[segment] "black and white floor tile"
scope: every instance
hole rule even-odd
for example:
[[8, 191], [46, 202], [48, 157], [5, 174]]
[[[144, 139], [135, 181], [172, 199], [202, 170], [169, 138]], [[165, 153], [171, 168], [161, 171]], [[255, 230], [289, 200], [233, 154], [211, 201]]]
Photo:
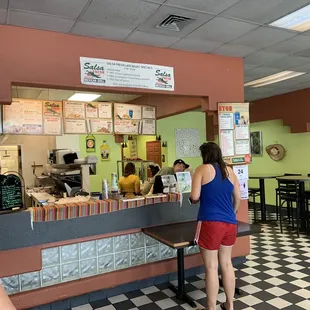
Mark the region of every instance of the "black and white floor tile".
[[[264, 232], [251, 238], [251, 254], [247, 258], [247, 262], [236, 269], [237, 284], [243, 292], [243, 296], [237, 296], [234, 305], [234, 310], [295, 310], [310, 309], [310, 238], [302, 234], [298, 239], [294, 232], [285, 230], [282, 235], [278, 226], [263, 225]], [[168, 288], [168, 283], [125, 294], [73, 308], [73, 310], [131, 310], [191, 310], [190, 306], [176, 299], [175, 295]], [[204, 279], [204, 274], [187, 279], [186, 287], [189, 295], [197, 302], [197, 308], [201, 309], [206, 307], [206, 299]], [[221, 289], [218, 296], [218, 303], [225, 302], [225, 296]]]

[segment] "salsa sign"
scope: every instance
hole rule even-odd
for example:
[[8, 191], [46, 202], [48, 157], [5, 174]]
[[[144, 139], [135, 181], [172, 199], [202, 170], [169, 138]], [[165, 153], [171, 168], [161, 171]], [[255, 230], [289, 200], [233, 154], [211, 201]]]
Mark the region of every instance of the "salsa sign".
[[81, 83], [87, 85], [114, 87], [139, 88], [166, 91], [174, 91], [174, 71], [173, 67], [168, 67], [156, 65], [136, 63], [118, 61], [112, 60], [81, 57], [80, 59]]

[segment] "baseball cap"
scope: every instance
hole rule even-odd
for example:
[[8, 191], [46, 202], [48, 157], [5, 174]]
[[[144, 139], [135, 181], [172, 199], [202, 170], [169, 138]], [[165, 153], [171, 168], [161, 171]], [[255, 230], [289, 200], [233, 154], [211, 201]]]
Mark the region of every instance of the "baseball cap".
[[178, 164], [183, 164], [187, 170], [189, 167], [189, 165], [185, 163], [182, 159], [178, 159], [174, 162], [174, 166]]

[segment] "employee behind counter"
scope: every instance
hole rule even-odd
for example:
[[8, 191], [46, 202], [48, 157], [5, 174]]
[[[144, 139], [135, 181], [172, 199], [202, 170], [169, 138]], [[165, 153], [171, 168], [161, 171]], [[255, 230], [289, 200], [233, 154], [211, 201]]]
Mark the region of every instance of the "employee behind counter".
[[152, 177], [152, 179], [148, 182], [146, 182], [141, 193], [142, 193], [143, 196], [150, 194], [153, 194], [153, 189], [156, 177], [158, 176], [169, 175], [173, 175], [177, 173], [178, 172], [184, 172], [185, 170], [189, 170], [189, 165], [185, 163], [182, 159], [178, 159], [174, 162], [173, 167], [165, 167], [158, 171], [156, 175]]

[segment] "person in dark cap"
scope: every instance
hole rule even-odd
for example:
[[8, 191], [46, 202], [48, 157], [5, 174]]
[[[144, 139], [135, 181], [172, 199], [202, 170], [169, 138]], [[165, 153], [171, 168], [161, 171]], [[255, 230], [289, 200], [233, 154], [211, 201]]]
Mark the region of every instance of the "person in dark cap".
[[156, 176], [170, 175], [174, 175], [178, 172], [182, 172], [188, 169], [190, 166], [187, 164], [181, 159], [176, 159], [173, 165], [173, 167], [165, 167], [159, 170], [155, 176], [148, 182], [144, 185], [142, 192], [142, 195], [145, 195], [152, 194], [152, 192], [155, 181]]

